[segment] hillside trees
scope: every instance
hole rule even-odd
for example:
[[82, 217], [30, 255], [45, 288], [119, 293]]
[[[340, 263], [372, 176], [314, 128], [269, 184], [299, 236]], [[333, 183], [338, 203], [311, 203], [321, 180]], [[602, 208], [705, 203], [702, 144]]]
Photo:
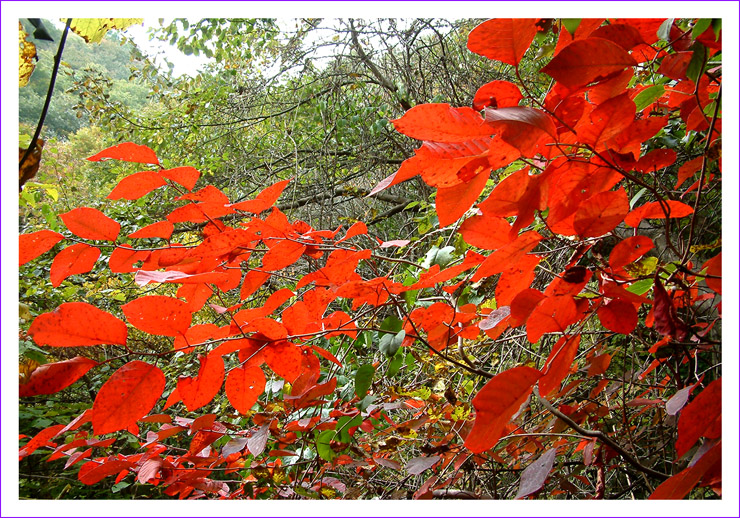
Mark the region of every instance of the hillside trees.
[[[75, 470], [82, 484], [125, 484], [177, 498], [711, 498], [721, 494], [722, 433], [721, 280], [721, 41], [719, 20], [603, 20], [557, 21], [496, 19], [472, 29], [466, 46], [517, 79], [488, 81], [474, 94], [473, 108], [438, 102], [415, 104], [392, 121], [394, 130], [423, 143], [371, 191], [375, 196], [413, 178], [432, 197], [438, 224], [423, 240], [373, 236], [366, 221], [326, 228], [289, 216], [279, 208], [300, 176], [265, 185], [246, 197], [212, 185], [198, 170], [130, 141], [98, 152], [88, 160], [138, 164], [107, 196], [116, 203], [108, 210], [80, 206], [60, 215], [67, 231], [44, 230], [20, 236], [21, 265], [54, 249], [50, 278], [55, 286], [93, 269], [108, 280], [115, 296], [67, 301], [36, 317], [24, 333], [39, 347], [66, 356], [25, 374], [19, 389], [23, 398], [42, 398], [78, 390], [85, 379], [91, 401], [73, 421], [48, 425], [20, 446], [21, 459], [48, 454]], [[553, 79], [542, 91], [522, 78], [524, 59], [539, 31], [550, 35], [553, 57], [539, 72]], [[176, 207], [147, 225], [109, 214], [142, 208], [152, 196], [175, 198]]]

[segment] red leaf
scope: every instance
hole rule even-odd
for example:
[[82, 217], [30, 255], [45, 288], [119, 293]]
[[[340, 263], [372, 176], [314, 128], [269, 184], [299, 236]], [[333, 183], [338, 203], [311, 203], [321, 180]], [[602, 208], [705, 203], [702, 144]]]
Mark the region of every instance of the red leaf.
[[165, 178], [173, 181], [181, 185], [191, 192], [200, 176], [200, 172], [195, 169], [196, 168], [186, 166], [163, 170], [158, 171], [160, 175]]
[[497, 184], [489, 196], [478, 205], [485, 215], [504, 217], [516, 215], [517, 219], [515, 224], [512, 228], [512, 232], [517, 232], [534, 221], [534, 211], [545, 209], [545, 202], [541, 186], [541, 178], [537, 176], [529, 176], [528, 167], [513, 173]]
[[543, 111], [529, 107], [519, 106], [497, 109], [485, 108], [485, 120], [501, 140], [520, 151], [523, 156], [533, 157], [538, 153], [548, 156], [550, 151], [546, 144], [554, 143], [557, 130], [551, 117]]
[[59, 242], [65, 238], [62, 234], [48, 230], [41, 230], [27, 234], [21, 234], [19, 237], [19, 266], [24, 264], [38, 257], [54, 247]]
[[667, 167], [676, 162], [677, 154], [673, 149], [654, 149], [641, 157], [633, 167], [637, 171], [644, 173], [656, 172], [656, 171]]
[[244, 300], [255, 292], [271, 277], [271, 273], [254, 270], [250, 270], [245, 276], [244, 280], [243, 280], [240, 292], [240, 300]]
[[162, 186], [166, 185], [166, 183], [157, 172], [151, 171], [143, 171], [124, 177], [106, 198], [113, 200], [123, 199], [130, 200], [136, 200], [156, 189]]
[[638, 45], [644, 42], [642, 37], [638, 29], [625, 23], [620, 23], [601, 26], [591, 33], [589, 37], [594, 37], [606, 39], [615, 43], [627, 51], [629, 51]]
[[179, 377], [177, 385], [177, 391], [186, 407], [188, 411], [194, 411], [211, 402], [214, 397], [220, 390], [224, 380], [225, 371], [223, 359], [218, 355], [199, 356], [200, 364], [199, 371], [197, 377]]
[[508, 306], [517, 294], [530, 287], [535, 277], [535, 269], [541, 259], [538, 255], [525, 255], [510, 268], [504, 271], [496, 284], [495, 293], [495, 299], [498, 306]]
[[134, 264], [145, 261], [150, 257], [151, 253], [150, 251], [134, 249], [126, 245], [122, 245], [115, 248], [111, 254], [108, 263], [111, 272], [120, 273], [130, 273], [139, 270], [139, 268], [134, 266]]
[[348, 229], [344, 237], [334, 243], [338, 244], [352, 237], [359, 235], [367, 235], [368, 231], [367, 225], [361, 221], [357, 221]]
[[683, 457], [702, 436], [712, 440], [721, 437], [722, 425], [722, 378], [713, 381], [686, 406], [680, 411], [678, 423], [678, 438], [675, 445], [677, 458]]
[[96, 361], [78, 356], [71, 359], [54, 363], [45, 364], [36, 368], [26, 382], [19, 386], [19, 397], [28, 397], [38, 395], [45, 395], [57, 393], [75, 382], [93, 367], [98, 364]]
[[602, 103], [593, 110], [589, 117], [584, 117], [574, 128], [579, 139], [582, 143], [590, 145], [598, 149], [605, 147], [604, 143], [629, 128], [635, 117], [636, 108], [628, 93], [625, 92]]
[[588, 369], [587, 374], [589, 377], [593, 377], [601, 375], [605, 373], [609, 366], [612, 358], [608, 352], [603, 354], [599, 355], [592, 358]]
[[231, 370], [226, 378], [225, 389], [227, 397], [231, 405], [241, 414], [247, 414], [252, 407], [257, 401], [259, 397], [264, 391], [266, 382], [264, 374], [261, 368], [252, 366], [245, 365]]
[[48, 441], [56, 436], [64, 427], [63, 423], [47, 427], [40, 431], [23, 447], [19, 451], [19, 460], [29, 455], [35, 451], [40, 447], [45, 445]]
[[658, 70], [658, 73], [675, 80], [687, 79], [686, 72], [692, 58], [693, 52], [676, 52], [678, 53], [668, 55], [664, 57]]
[[665, 219], [667, 211], [669, 218], [679, 218], [687, 216], [694, 212], [693, 208], [688, 205], [678, 201], [672, 200], [663, 201], [663, 205], [659, 202], [651, 202], [641, 206], [629, 212], [624, 219], [625, 224], [633, 227], [637, 227], [643, 219]]
[[169, 221], [161, 221], [146, 226], [135, 232], [128, 235], [129, 238], [161, 238], [169, 240], [174, 230], [174, 225]]
[[581, 203], [574, 216], [573, 227], [580, 236], [584, 238], [601, 236], [611, 231], [624, 220], [629, 211], [629, 202], [626, 192], [621, 188], [616, 191], [609, 191], [598, 193]]
[[527, 320], [527, 338], [532, 343], [536, 343], [546, 332], [564, 332], [568, 326], [578, 320], [579, 314], [572, 296], [555, 296], [553, 297], [547, 297], [536, 306]]
[[669, 499], [674, 500], [683, 499], [700, 481], [703, 476], [711, 469], [722, 462], [722, 443], [720, 442], [707, 451], [695, 464], [693, 464], [661, 483], [650, 496], [649, 499], [654, 500], [658, 499], [661, 500]]
[[440, 142], [461, 142], [476, 138], [489, 136], [494, 132], [484, 121], [480, 114], [468, 107], [454, 108], [447, 104], [434, 103], [417, 105], [406, 112], [401, 118], [392, 121], [397, 131], [417, 140]]
[[487, 315], [484, 319], [480, 321], [478, 325], [480, 329], [484, 331], [489, 330], [494, 328], [505, 319], [510, 315], [510, 306], [501, 306]]
[[517, 327], [525, 323], [527, 319], [534, 309], [545, 297], [542, 293], [537, 290], [529, 288], [518, 293], [511, 302], [511, 316], [510, 323], [511, 327]]
[[137, 422], [136, 421], [150, 412], [162, 394], [166, 383], [165, 377], [161, 370], [154, 365], [141, 361], [131, 361], [120, 368], [103, 384], [96, 397], [93, 405], [92, 422], [93, 430], [96, 435], [104, 434], [126, 429]]
[[275, 374], [283, 378], [289, 383], [293, 383], [302, 373], [302, 352], [300, 347], [288, 342], [283, 341], [272, 345], [264, 349], [264, 353], [265, 361]]
[[519, 87], [508, 81], [497, 80], [488, 83], [480, 87], [475, 94], [473, 101], [473, 109], [479, 111], [486, 107], [498, 108], [511, 107], [517, 106], [523, 97]]
[[557, 448], [551, 448], [541, 455], [538, 459], [534, 461], [525, 468], [521, 475], [520, 482], [520, 486], [515, 499], [520, 499], [538, 491], [542, 488], [551, 470], [555, 460], [557, 452]]
[[638, 64], [623, 48], [604, 38], [589, 38], [575, 40], [562, 49], [541, 71], [549, 75], [568, 88], [573, 90], [597, 80], [605, 78], [626, 68]]
[[536, 247], [543, 238], [540, 234], [535, 231], [528, 231], [518, 236], [517, 239], [509, 243], [487, 257], [477, 270], [471, 281], [476, 282], [482, 278], [502, 272], [507, 269], [520, 260], [529, 252]]
[[81, 466], [78, 474], [78, 478], [84, 485], [93, 485], [99, 482], [108, 476], [119, 473], [132, 467], [132, 463], [125, 460], [116, 460], [102, 459], [102, 463], [97, 461], [89, 461]]
[[176, 270], [168, 271], [154, 271], [138, 270], [134, 278], [135, 283], [140, 286], [145, 286], [151, 282], [160, 283], [193, 284], [217, 284], [223, 282], [227, 279], [228, 274], [224, 272], [211, 272], [189, 275]]
[[127, 329], [125, 323], [112, 315], [84, 302], [69, 302], [61, 304], [54, 312], [39, 315], [33, 322], [28, 332], [37, 344], [55, 347], [71, 347], [107, 344], [126, 345], [127, 335]]
[[149, 147], [128, 142], [125, 142], [106, 149], [88, 158], [89, 161], [101, 161], [109, 159], [113, 159], [136, 163], [143, 163], [156, 165], [160, 164], [156, 155]]
[[485, 187], [489, 176], [489, 172], [484, 170], [480, 172], [470, 181], [450, 187], [438, 189], [435, 208], [438, 215], [440, 229], [457, 221], [476, 201]]
[[53, 287], [58, 287], [68, 276], [89, 272], [94, 266], [100, 255], [100, 249], [83, 243], [78, 243], [66, 247], [55, 256], [50, 269], [50, 278]]
[[480, 55], [512, 65], [517, 66], [530, 46], [537, 32], [536, 19], [494, 19], [481, 23], [469, 33], [467, 46], [469, 50]]
[[678, 189], [679, 186], [683, 184], [686, 180], [694, 175], [697, 171], [701, 170], [704, 160], [704, 156], [700, 156], [685, 163], [679, 168], [677, 176], [677, 182], [673, 189]]
[[539, 382], [539, 387], [541, 395], [546, 396], [559, 387], [565, 377], [569, 372], [579, 347], [581, 334], [573, 336], [563, 336], [553, 347], [543, 369], [543, 375]]
[[120, 224], [108, 217], [100, 211], [96, 209], [87, 207], [80, 207], [60, 215], [60, 217], [71, 232], [80, 237], [85, 239], [115, 241], [120, 231]]
[[[707, 269], [707, 274], [718, 277], [722, 277], [722, 253], [720, 253], [703, 264], [703, 268]], [[720, 295], [722, 294], [722, 278], [710, 278], [708, 277], [704, 279], [708, 287]]]
[[663, 286], [657, 271], [654, 280], [653, 290], [654, 306], [653, 310], [654, 320], [654, 327], [661, 335], [673, 337], [680, 341], [684, 340], [688, 333], [688, 329], [684, 323], [679, 319], [675, 305]]
[[217, 233], [208, 237], [199, 245], [188, 253], [188, 257], [195, 258], [203, 258], [217, 256], [221, 256], [233, 253], [244, 253], [243, 247], [248, 246], [250, 242], [260, 239], [254, 233], [241, 229], [230, 229], [226, 231]]
[[263, 256], [262, 263], [263, 269], [272, 271], [280, 270], [295, 263], [303, 254], [306, 250], [306, 244], [286, 239], [279, 242], [275, 245]]
[[511, 227], [509, 223], [501, 217], [485, 214], [473, 216], [464, 221], [458, 230], [462, 235], [465, 242], [473, 246], [484, 249], [495, 250], [505, 245], [511, 241], [510, 231]]
[[231, 205], [231, 208], [255, 214], [259, 214], [272, 206], [277, 200], [289, 182], [291, 180], [282, 180], [266, 188], [262, 191], [252, 200], [247, 200], [240, 202]]
[[638, 321], [638, 315], [633, 304], [619, 299], [614, 299], [607, 304], [599, 307], [597, 310], [597, 314], [603, 326], [613, 332], [628, 335], [636, 328]]
[[533, 386], [541, 376], [540, 371], [526, 366], [520, 366], [505, 371], [492, 378], [477, 394], [472, 401], [477, 414], [472, 428], [464, 443], [465, 447], [474, 453], [481, 453], [493, 447], [503, 434], [504, 428], [526, 400], [532, 390]]
[[631, 263], [638, 259], [654, 248], [654, 244], [650, 238], [646, 236], [632, 236], [621, 241], [615, 246], [609, 256], [609, 263], [612, 269], [616, 269], [621, 268], [626, 265]]
[[147, 333], [156, 335], [175, 336], [185, 333], [191, 324], [192, 316], [187, 304], [181, 300], [166, 296], [154, 295], [139, 298], [125, 304], [121, 308], [129, 323], [138, 329]]

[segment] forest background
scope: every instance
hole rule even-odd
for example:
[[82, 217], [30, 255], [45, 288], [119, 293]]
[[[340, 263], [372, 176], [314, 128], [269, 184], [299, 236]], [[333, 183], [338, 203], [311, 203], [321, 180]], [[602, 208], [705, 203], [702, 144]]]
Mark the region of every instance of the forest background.
[[[136, 83], [128, 81], [125, 77], [122, 76], [117, 78], [114, 77], [114, 82], [111, 96], [114, 102], [118, 102], [134, 111], [143, 107], [144, 107], [145, 103], [141, 96], [141, 92], [137, 90]], [[70, 110], [57, 112], [59, 116], [58, 120], [54, 122], [55, 125], [58, 129], [60, 137], [64, 138], [80, 129], [78, 117], [71, 117], [74, 113], [73, 104], [70, 104]], [[85, 142], [82, 138], [80, 144], [83, 148], [75, 150], [75, 152], [84, 154], [86, 151], [94, 152], [104, 147], [102, 137], [96, 134], [84, 135], [83, 131], [83, 135], [92, 141]], [[736, 232], [733, 228], [737, 218], [735, 213], [731, 218], [725, 218], [725, 232], [736, 236]], [[9, 233], [6, 229], [9, 219], [11, 223], [11, 227], [14, 227], [14, 216], [7, 217], [6, 212], [7, 208], [4, 208], [3, 221], [4, 228], [3, 239], [5, 241]], [[106, 182], [101, 180], [101, 185], [96, 185], [93, 183], [86, 185], [86, 188], [90, 189], [90, 197], [100, 193]], [[7, 359], [4, 357], [3, 366], [4, 364], [4, 382], [8, 380], [9, 377], [12, 381], [15, 377], [11, 374], [6, 376], [5, 369], [8, 368], [14, 369], [13, 361], [4, 361]], [[729, 132], [732, 131], [731, 124], [727, 124], [724, 128], [724, 132], [728, 132], [725, 137], [727, 142], [731, 142], [733, 138]], [[735, 365], [738, 363], [730, 356], [735, 353], [731, 351], [725, 351], [725, 354], [728, 354], [726, 365]], [[724, 186], [725, 193], [737, 192], [737, 188], [732, 186], [730, 182], [727, 182]], [[489, 16], [488, 12], [481, 12], [479, 14], [477, 10], [469, 14], [471, 17], [478, 16], [484, 18]], [[727, 251], [730, 251], [734, 247], [730, 238], [729, 238], [722, 243], [725, 245]], [[728, 153], [724, 158], [729, 168], [735, 158]], [[7, 127], [4, 123], [3, 141], [5, 146], [10, 137], [9, 133], [4, 129]], [[43, 186], [37, 189], [44, 192], [40, 199], [51, 194]], [[4, 186], [4, 196], [8, 196], [8, 193], [13, 193], [13, 188]], [[63, 99], [62, 93], [62, 89], [59, 84], [55, 95]], [[738, 97], [728, 92], [727, 98], [729, 103]], [[3, 109], [3, 117], [5, 118], [9, 113], [12, 114], [12, 109]], [[3, 404], [4, 414], [7, 409], [12, 409], [13, 405]], [[95, 109], [94, 98], [86, 109], [90, 110], [90, 108]], [[414, 16], [413, 6], [412, 5], [407, 15], [407, 16]], [[376, 208], [374, 215], [382, 214], [383, 210], [379, 208]], [[4, 333], [6, 333], [8, 328], [14, 326], [15, 322], [9, 326], [3, 325]], [[729, 421], [733, 423], [737, 422], [737, 418], [733, 419], [730, 415], [727, 415]], [[729, 303], [724, 307], [726, 307], [725, 311], [732, 311], [732, 307]], [[730, 327], [726, 327], [725, 332], [733, 333], [735, 331]], [[11, 289], [6, 290], [10, 293], [16, 293], [17, 291], [11, 285]], [[12, 203], [4, 204], [4, 207], [14, 207], [14, 200]], [[728, 61], [724, 63], [728, 66], [730, 61], [729, 54], [724, 58]], [[10, 273], [4, 279], [17, 278], [17, 274], [13, 277]], [[507, 16], [516, 16], [517, 12], [508, 12]], [[108, 72], [115, 72], [114, 67], [110, 68], [106, 67]], [[8, 395], [9, 391], [7, 390], [3, 390], [4, 398]], [[552, 15], [562, 16], [563, 12], [557, 12]], [[385, 128], [378, 126], [375, 131], [381, 131]], [[726, 376], [732, 374], [729, 368], [725, 373]], [[640, 16], [649, 16], [650, 14], [641, 12]], [[731, 455], [728, 447], [728, 455], [736, 459], [736, 455]], [[20, 109], [21, 113], [23, 113], [24, 104], [21, 104]], [[661, 12], [662, 13], [656, 13], [655, 16], [661, 16], [665, 14]], [[730, 488], [731, 480], [727, 478], [728, 486]], [[13, 106], [9, 103], [4, 103], [4, 106]], [[327, 215], [327, 221], [331, 221], [331, 217]], [[736, 284], [733, 280], [729, 282], [734, 286]], [[8, 459], [4, 454], [3, 458], [4, 462]], [[727, 264], [736, 264], [736, 261], [731, 263], [729, 260]], [[4, 44], [4, 53], [8, 46]], [[8, 250], [8, 246], [3, 246], [4, 250]], [[728, 279], [732, 272], [728, 270]], [[3, 261], [4, 269], [6, 266], [6, 261]], [[405, 13], [399, 13], [398, 16], [405, 15]], [[4, 434], [4, 442], [8, 434]], [[70, 103], [77, 100], [73, 99], [70, 99]], [[9, 353], [6, 348], [4, 355]], [[10, 394], [12, 394], [14, 389], [11, 389]], [[8, 89], [4, 89], [4, 97], [5, 93]], [[4, 152], [4, 156], [8, 156], [8, 154]], [[11, 249], [17, 245], [11, 245]], [[69, 52], [73, 57], [74, 53]], [[469, 88], [475, 89], [472, 85]], [[420, 223], [418, 220], [413, 223]], [[7, 282], [2, 285], [7, 286]], [[727, 109], [728, 114], [731, 110]], [[429, 221], [425, 224], [431, 224]], [[349, 15], [354, 13], [346, 13]], [[395, 12], [392, 16], [396, 16]], [[471, 24], [471, 28], [475, 25]], [[92, 73], [96, 73], [93, 69]], [[228, 160], [227, 156], [224, 160]], [[106, 181], [110, 181], [109, 177]], [[732, 298], [731, 294], [728, 298]], [[6, 32], [13, 32], [11, 31], [3, 31]], [[4, 63], [7, 62], [4, 58]], [[4, 24], [5, 22], [5, 15], [4, 17]], [[728, 31], [726, 35], [730, 34]], [[725, 72], [728, 73], [729, 69]], [[65, 53], [65, 59], [67, 57]], [[7, 181], [7, 175], [5, 179]], [[13, 460], [11, 455], [11, 461]], [[444, 15], [444, 13], [439, 14]]]

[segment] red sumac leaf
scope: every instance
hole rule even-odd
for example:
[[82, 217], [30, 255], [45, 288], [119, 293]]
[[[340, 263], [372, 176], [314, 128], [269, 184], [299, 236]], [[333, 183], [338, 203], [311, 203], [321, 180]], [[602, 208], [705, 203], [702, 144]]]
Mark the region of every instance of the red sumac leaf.
[[142, 163], [158, 165], [159, 161], [154, 151], [148, 147], [143, 145], [139, 145], [129, 142], [125, 142], [118, 145], [110, 147], [88, 158], [87, 161], [100, 161], [112, 159], [135, 163]]
[[194, 411], [209, 403], [220, 390], [224, 380], [225, 371], [223, 359], [218, 355], [208, 355], [199, 357], [200, 363], [199, 371], [197, 377], [182, 377], [178, 379], [177, 390], [188, 411]]
[[628, 335], [636, 328], [638, 321], [638, 314], [633, 304], [619, 299], [614, 299], [607, 304], [599, 307], [597, 310], [597, 314], [603, 326], [613, 332]]
[[27, 381], [19, 386], [19, 397], [28, 397], [38, 395], [45, 395], [57, 393], [75, 382], [92, 368], [98, 364], [96, 361], [78, 356], [77, 357], [63, 361], [41, 365], [35, 369]]
[[616, 191], [609, 191], [598, 193], [583, 201], [574, 215], [573, 227], [580, 236], [586, 238], [600, 236], [609, 232], [624, 220], [629, 211], [629, 202], [626, 192], [621, 188]]
[[99, 240], [115, 241], [120, 231], [120, 224], [107, 216], [97, 209], [86, 207], [80, 207], [60, 215], [60, 217], [70, 231], [79, 237], [86, 239]]
[[474, 425], [464, 442], [464, 446], [474, 453], [481, 453], [494, 446], [502, 435], [505, 426], [519, 409], [529, 395], [534, 385], [541, 376], [541, 372], [530, 367], [520, 366], [505, 371], [492, 378], [477, 394], [472, 401], [476, 414]]
[[154, 335], [175, 336], [185, 333], [190, 326], [192, 317], [188, 304], [178, 299], [166, 296], [154, 295], [138, 298], [120, 307], [130, 324], [140, 330]]
[[72, 347], [108, 344], [125, 345], [127, 338], [127, 329], [125, 323], [114, 316], [87, 303], [81, 302], [68, 302], [60, 305], [55, 311], [39, 315], [33, 322], [28, 332], [37, 344], [55, 347]]
[[637, 65], [636, 61], [623, 49], [618, 45], [608, 40], [601, 38], [586, 38], [573, 41], [561, 50], [541, 71], [549, 75], [566, 87], [573, 90], [597, 80], [605, 78], [628, 67]]
[[166, 383], [165, 377], [161, 370], [154, 365], [141, 361], [136, 360], [126, 364], [119, 369], [103, 384], [96, 397], [93, 405], [92, 420], [93, 432], [98, 435], [126, 429], [135, 424], [137, 420], [146, 415], [150, 412], [162, 394]]
[[557, 452], [557, 448], [550, 448], [536, 460], [527, 466], [522, 473], [520, 480], [520, 486], [515, 499], [521, 499], [541, 489], [545, 482], [552, 468]]
[[676, 308], [671, 298], [663, 286], [658, 273], [656, 271], [653, 288], [653, 296], [654, 306], [653, 310], [654, 320], [654, 327], [661, 335], [674, 337], [680, 341], [686, 338], [688, 331], [685, 323], [678, 317]]
[[158, 173], [153, 171], [143, 171], [124, 177], [106, 198], [113, 200], [123, 199], [130, 200], [136, 200], [156, 189], [167, 184]]
[[609, 264], [613, 269], [617, 269], [633, 262], [641, 257], [654, 248], [653, 240], [646, 236], [632, 236], [620, 241], [611, 252], [609, 256]]
[[537, 19], [502, 19], [489, 20], [480, 24], [469, 33], [467, 46], [469, 50], [480, 55], [512, 65], [517, 66], [530, 46], [537, 32]]
[[27, 234], [21, 234], [19, 237], [19, 266], [28, 262], [43, 254], [54, 247], [57, 243], [64, 239], [63, 234], [49, 230], [41, 230]]
[[226, 379], [225, 386], [226, 395], [231, 405], [241, 414], [247, 414], [251, 408], [257, 401], [260, 395], [264, 392], [266, 381], [262, 369], [258, 367], [245, 365], [234, 369], [230, 371]]
[[101, 253], [98, 248], [82, 243], [76, 243], [65, 248], [56, 255], [52, 263], [50, 270], [50, 279], [53, 287], [58, 287], [68, 276], [89, 272], [94, 266]]
[[288, 342], [283, 341], [276, 344], [268, 346], [263, 350], [265, 361], [275, 374], [283, 378], [289, 383], [293, 383], [302, 373], [303, 354], [300, 347]]
[[255, 199], [242, 201], [231, 205], [231, 208], [255, 214], [259, 214], [269, 208], [275, 203], [286, 187], [290, 180], [282, 180], [266, 188], [257, 195]]
[[169, 240], [174, 230], [174, 225], [169, 221], [161, 221], [146, 226], [135, 232], [128, 235], [129, 238], [161, 238]]
[[713, 381], [688, 404], [680, 411], [678, 423], [678, 438], [675, 445], [677, 458], [683, 457], [702, 436], [712, 440], [721, 437], [722, 425], [722, 378]]
[[581, 334], [573, 336], [564, 336], [554, 345], [550, 354], [543, 368], [543, 375], [538, 384], [541, 395], [546, 396], [555, 389], [558, 388], [570, 369], [579, 347]]

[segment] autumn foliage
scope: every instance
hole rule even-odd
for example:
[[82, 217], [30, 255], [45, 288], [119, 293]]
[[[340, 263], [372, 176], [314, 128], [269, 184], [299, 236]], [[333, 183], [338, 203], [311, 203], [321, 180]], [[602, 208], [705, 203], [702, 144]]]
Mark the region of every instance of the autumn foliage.
[[[339, 470], [364, 478], [383, 468], [421, 477], [411, 494], [426, 499], [459, 485], [469, 471], [495, 464], [519, 473], [518, 491], [498, 498], [555, 498], [566, 493], [603, 499], [605, 474], [627, 472], [649, 498], [683, 498], [701, 488], [721, 495], [721, 376], [715, 363], [720, 346], [721, 251], [702, 240], [699, 229], [721, 180], [721, 68], [716, 59], [722, 44], [711, 23], [699, 19], [686, 31], [666, 20], [582, 20], [574, 31], [553, 20], [498, 19], [485, 22], [469, 33], [469, 50], [518, 70], [539, 31], [558, 33], [551, 61], [540, 71], [551, 84], [541, 93], [528, 84], [496, 80], [480, 87], [470, 108], [431, 103], [415, 106], [394, 122], [396, 131], [422, 142], [417, 152], [373, 189], [373, 194], [416, 177], [434, 189], [438, 226], [464, 241], [465, 251], [456, 258], [421, 265], [409, 259], [414, 243], [379, 240], [362, 221], [329, 231], [291, 220], [274, 205], [290, 181], [270, 185], [252, 199], [234, 203], [190, 166], [163, 170], [154, 151], [126, 142], [89, 157], [90, 161], [117, 160], [142, 164], [146, 169], [122, 179], [108, 197], [122, 204], [163, 188], [181, 203], [161, 221], [139, 228], [126, 228], [94, 207], [79, 207], [61, 215], [68, 232], [41, 231], [20, 235], [20, 265], [54, 249], [51, 284], [88, 272], [104, 257], [112, 274], [131, 277], [140, 294], [110, 313], [83, 301], [71, 301], [35, 318], [26, 332], [39, 347], [75, 348], [75, 357], [36, 368], [20, 385], [21, 398], [57, 393], [105, 365], [112, 367], [90, 407], [69, 424], [46, 427], [20, 447], [21, 460], [40, 448], [76, 470], [82, 484], [124, 479], [159, 486], [166, 496], [182, 498], [345, 497], [352, 482], [335, 478]], [[469, 392], [449, 386], [443, 394], [384, 389], [379, 379], [430, 361], [473, 383]], [[661, 446], [650, 433], [658, 421], [669, 423]], [[373, 347], [376, 361], [363, 361], [349, 349]], [[148, 348], [147, 336], [170, 343], [166, 352]], [[567, 461], [584, 468], [566, 477], [557, 466]], [[139, 451], [122, 448], [124, 435], [138, 439]], [[400, 440], [412, 444], [405, 450], [377, 445]], [[432, 294], [430, 303], [417, 301], [418, 293]], [[104, 360], [96, 352], [100, 345], [109, 352]], [[467, 296], [472, 286], [485, 297]]]

